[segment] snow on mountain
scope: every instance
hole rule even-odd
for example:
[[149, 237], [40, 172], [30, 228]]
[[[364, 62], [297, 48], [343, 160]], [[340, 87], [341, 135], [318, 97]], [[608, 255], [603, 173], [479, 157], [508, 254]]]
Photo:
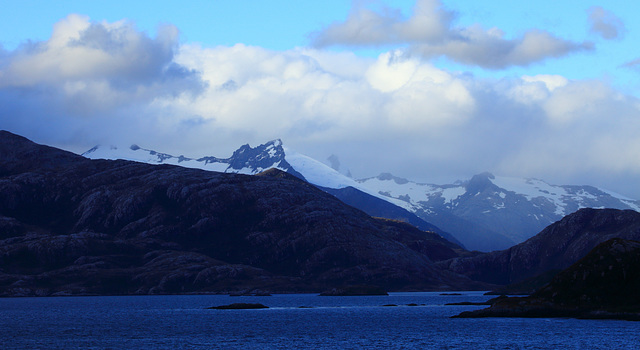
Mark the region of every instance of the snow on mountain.
[[417, 210], [414, 206], [407, 202], [387, 196], [383, 194], [373, 191], [354, 180], [342, 174], [321, 162], [299, 153], [285, 149], [285, 158], [291, 166], [303, 175], [307, 181], [317, 186], [322, 187], [336, 189], [340, 189], [348, 187], [352, 187], [378, 198], [382, 199], [407, 210], [413, 211]]
[[[486, 246], [486, 242], [478, 242], [477, 237], [470, 238], [480, 230], [503, 236], [516, 243], [526, 240], [550, 224], [582, 208], [607, 208], [640, 210], [640, 202], [593, 186], [561, 186], [549, 184], [541, 180], [503, 177], [485, 173], [474, 176], [469, 181], [446, 185], [420, 184], [386, 174], [358, 181], [365, 187], [384, 195], [405, 201], [418, 209], [414, 212], [423, 219], [452, 234], [470, 249], [500, 249], [501, 247]], [[469, 222], [472, 226], [461, 226], [455, 222], [455, 218]]]
[[212, 171], [225, 172], [229, 167], [229, 163], [204, 160], [198, 160], [181, 156], [178, 157], [138, 147], [136, 144], [129, 147], [122, 147], [110, 146], [108, 147], [96, 146], [81, 155], [91, 159], [106, 159], [113, 160], [120, 159], [152, 164], [166, 164], [177, 165], [190, 168], [197, 168]]
[[500, 177], [496, 176], [491, 180], [495, 185], [508, 191], [514, 192], [523, 196], [529, 201], [533, 201], [537, 199], [544, 199], [555, 206], [554, 213], [560, 216], [565, 216], [574, 212], [582, 208], [608, 208], [609, 205], [613, 205], [622, 209], [631, 209], [636, 211], [640, 211], [640, 202], [626, 197], [610, 191], [591, 186], [582, 186], [552, 185], [537, 179], [531, 179]]
[[512, 245], [523, 241], [534, 235], [550, 224], [581, 208], [607, 208], [640, 210], [640, 202], [605, 190], [590, 186], [559, 186], [549, 184], [541, 180], [501, 177], [486, 173], [477, 175], [466, 181], [443, 185], [417, 183], [385, 173], [373, 178], [355, 180], [342, 174], [330, 166], [304, 155], [285, 148], [279, 139], [254, 147], [243, 145], [228, 158], [207, 157], [192, 158], [161, 153], [134, 145], [127, 147], [94, 147], [82, 155], [94, 159], [123, 159], [155, 164], [170, 164], [213, 171], [249, 174], [256, 174], [270, 168], [280, 169], [325, 189], [345, 189], [350, 187], [393, 204], [450, 233], [468, 248], [485, 251], [507, 248]]
[[219, 172], [228, 172], [252, 175], [271, 168], [275, 168], [292, 173], [297, 176], [302, 177], [286, 161], [281, 140], [274, 140], [254, 148], [244, 145], [234, 152], [230, 158], [219, 158], [211, 156], [199, 158], [191, 158], [183, 156], [175, 156], [140, 147], [135, 144], [129, 147], [119, 147], [113, 146], [107, 147], [97, 146], [82, 154], [83, 156], [93, 159], [118, 159], [129, 160], [153, 164], [168, 164]]
[[183, 156], [175, 156], [147, 149], [134, 145], [127, 147], [119, 147], [113, 146], [107, 147], [97, 146], [82, 154], [85, 157], [93, 159], [118, 159], [129, 160], [153, 164], [169, 164], [212, 171], [237, 173], [253, 175], [271, 168], [276, 168], [288, 172], [317, 186], [327, 188], [338, 189], [352, 187], [405, 209], [412, 211], [417, 210], [409, 203], [373, 192], [354, 180], [342, 174], [323, 163], [304, 155], [285, 148], [281, 140], [274, 140], [253, 148], [248, 145], [244, 145], [234, 152], [230, 158], [218, 158], [213, 156], [198, 158], [190, 158]]
[[418, 183], [394, 176], [388, 173], [384, 173], [376, 177], [358, 180], [358, 182], [371, 190], [374, 190], [383, 195], [405, 201], [417, 207], [421, 207], [421, 202], [434, 200], [440, 198], [445, 204], [451, 203], [466, 192], [464, 186], [454, 185], [448, 185], [442, 186]]
[[[579, 209], [599, 205], [595, 208], [603, 208], [608, 204], [614, 204], [629, 209], [640, 211], [640, 206], [639, 202], [613, 192], [590, 186], [564, 186], [552, 185], [538, 179], [503, 177], [491, 175], [489, 181], [505, 191], [496, 192], [498, 197], [505, 199], [508, 191], [524, 197], [529, 201], [545, 201], [554, 206], [553, 212], [560, 216], [565, 216]], [[384, 173], [377, 177], [358, 180], [360, 184], [383, 195], [405, 201], [415, 206], [421, 206], [420, 202], [429, 202], [440, 201], [448, 207], [453, 207], [459, 205], [457, 199], [463, 196], [467, 191], [465, 184], [438, 185], [417, 183], [396, 177], [388, 173]], [[506, 208], [503, 202], [493, 208], [500, 209]]]

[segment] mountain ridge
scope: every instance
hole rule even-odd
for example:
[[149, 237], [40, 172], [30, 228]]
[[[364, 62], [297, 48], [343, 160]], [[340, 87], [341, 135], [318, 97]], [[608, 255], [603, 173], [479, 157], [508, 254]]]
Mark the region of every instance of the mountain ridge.
[[458, 240], [448, 233], [418, 217], [412, 212], [407, 210], [405, 202], [368, 191], [356, 182], [324, 164], [304, 155], [291, 151], [286, 150], [281, 140], [273, 140], [256, 147], [248, 145], [243, 145], [228, 158], [211, 157], [191, 158], [183, 156], [175, 156], [158, 152], [140, 147], [135, 144], [129, 147], [104, 147], [96, 146], [81, 155], [87, 158], [92, 159], [121, 159], [137, 161], [152, 164], [169, 164], [212, 171], [255, 175], [267, 169], [273, 168], [281, 170], [307, 181], [371, 215], [410, 222], [421, 229], [435, 232], [456, 244], [463, 245]]
[[[486, 251], [506, 249], [514, 244], [522, 242], [539, 232], [547, 226], [582, 208], [607, 208], [640, 210], [640, 202], [593, 186], [561, 185], [551, 185], [541, 180], [500, 177], [487, 172], [473, 176], [469, 181], [459, 181], [453, 184], [441, 185], [426, 184], [407, 181], [398, 182], [391, 174], [360, 180], [362, 184], [390, 197], [407, 201], [418, 209], [414, 211], [419, 217], [452, 234], [468, 248]], [[490, 242], [481, 242], [483, 238], [496, 241], [497, 245]], [[478, 238], [477, 230], [486, 231]], [[472, 225], [461, 226], [460, 222], [468, 222]]]
[[[293, 174], [348, 201], [373, 215], [387, 216], [393, 219], [415, 220], [414, 216], [434, 227], [441, 233], [471, 250], [477, 250], [485, 252], [506, 249], [531, 237], [564, 216], [586, 207], [640, 210], [640, 202], [594, 186], [560, 185], [551, 185], [541, 180], [495, 176], [488, 172], [475, 175], [468, 180], [442, 185], [418, 183], [385, 172], [375, 177], [358, 180], [351, 179], [323, 163], [285, 148], [281, 140], [274, 140], [254, 148], [244, 144], [229, 158], [204, 157], [196, 159], [170, 156], [137, 147], [137, 151], [111, 152], [95, 153], [101, 148], [82, 154], [87, 157], [112, 159], [118, 157], [157, 164], [165, 163], [216, 171], [255, 174], [269, 167], [274, 167]], [[398, 210], [389, 210], [382, 215], [371, 210], [376, 204], [363, 202], [366, 195], [376, 197], [371, 201], [384, 200], [409, 212], [400, 216], [390, 213]], [[350, 187], [361, 193], [356, 200]], [[141, 149], [149, 154], [143, 155]]]
[[358, 284], [378, 285], [388, 290], [433, 290], [486, 288], [486, 284], [438, 268], [434, 262], [460, 255], [461, 249], [434, 233], [421, 231], [409, 225], [376, 219], [305, 182], [275, 170], [256, 176], [206, 171], [170, 165], [153, 165], [123, 160], [93, 160], [50, 147], [36, 144], [18, 135], [0, 131], [0, 247], [0, 296], [17, 296], [218, 293], [258, 289], [276, 292], [311, 292]]

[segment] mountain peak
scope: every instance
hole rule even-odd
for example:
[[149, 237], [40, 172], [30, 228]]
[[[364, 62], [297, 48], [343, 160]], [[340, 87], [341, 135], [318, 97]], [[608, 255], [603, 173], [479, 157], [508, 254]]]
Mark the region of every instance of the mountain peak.
[[273, 140], [269, 141], [266, 143], [264, 144], [267, 146], [279, 147], [283, 147], [283, 144], [282, 140], [278, 138], [278, 139]]
[[494, 185], [491, 180], [495, 179], [494, 175], [488, 172], [483, 173], [479, 174], [473, 176], [466, 185], [467, 193], [474, 195], [483, 191], [487, 188]]
[[248, 144], [244, 145], [234, 152], [231, 158], [229, 158], [229, 166], [231, 169], [240, 170], [246, 168], [251, 168], [254, 172], [259, 170], [261, 171], [272, 167], [276, 167], [285, 160], [285, 153], [280, 139], [273, 140], [253, 148]]
[[93, 159], [123, 159], [155, 164], [169, 164], [212, 171], [251, 174], [256, 174], [270, 168], [277, 168], [287, 172], [299, 178], [304, 179], [285, 159], [285, 154], [282, 139], [275, 139], [255, 147], [246, 144], [237, 149], [230, 158], [221, 158], [210, 156], [195, 159], [182, 156], [175, 156], [140, 147], [137, 143], [127, 147], [118, 148], [113, 146], [108, 148], [96, 146], [81, 155]]

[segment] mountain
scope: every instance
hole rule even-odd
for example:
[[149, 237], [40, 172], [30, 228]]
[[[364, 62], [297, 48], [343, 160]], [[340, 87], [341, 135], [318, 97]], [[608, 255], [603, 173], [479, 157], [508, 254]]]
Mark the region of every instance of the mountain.
[[134, 144], [129, 147], [118, 147], [114, 146], [106, 147], [96, 146], [81, 155], [91, 159], [121, 159], [153, 164], [168, 164], [213, 171], [246, 174], [255, 174], [271, 168], [277, 168], [303, 179], [305, 178], [287, 162], [281, 140], [274, 140], [253, 148], [247, 144], [242, 146], [228, 158], [220, 158], [209, 156], [195, 159], [182, 156], [175, 156], [146, 149]]
[[93, 159], [129, 160], [152, 164], [168, 164], [213, 171], [254, 175], [270, 168], [275, 168], [289, 173], [322, 188], [338, 189], [351, 187], [406, 209], [411, 209], [412, 205], [400, 200], [388, 197], [375, 192], [369, 193], [369, 190], [356, 181], [342, 174], [321, 162], [304, 155], [285, 148], [281, 140], [274, 140], [255, 147], [243, 145], [228, 158], [220, 158], [213, 156], [209, 156], [198, 158], [190, 158], [183, 156], [175, 156], [140, 147], [134, 144], [128, 147], [108, 146], [110, 147], [96, 146], [81, 155]]
[[551, 185], [541, 180], [501, 177], [486, 173], [476, 175], [468, 180], [445, 185], [423, 184], [414, 182], [385, 173], [373, 178], [355, 180], [316, 160], [285, 148], [279, 139], [253, 148], [245, 144], [229, 158], [206, 157], [198, 158], [177, 157], [136, 146], [126, 147], [95, 147], [82, 155], [94, 159], [121, 159], [134, 160], [154, 164], [170, 164], [216, 171], [252, 174], [274, 167], [306, 180], [371, 215], [406, 221], [423, 229], [431, 230], [468, 249], [486, 252], [506, 249], [531, 237], [549, 225], [582, 208], [610, 208], [640, 210], [640, 202], [605, 190], [590, 186], [561, 186]]
[[123, 160], [93, 160], [54, 148], [36, 144], [25, 138], [0, 130], [0, 282], [0, 295], [9, 296], [197, 293], [237, 291], [259, 289], [269, 291], [316, 291], [359, 284], [379, 286], [388, 290], [428, 290], [486, 288], [486, 284], [474, 282], [463, 276], [438, 268], [434, 262], [466, 254], [461, 248], [437, 235], [397, 221], [375, 219], [296, 177], [273, 169], [256, 176], [205, 171], [170, 165], [153, 165]]
[[610, 319], [640, 320], [640, 253], [640, 242], [615, 238], [598, 245], [579, 261], [556, 275], [551, 282], [527, 297], [497, 298], [490, 308], [463, 313], [456, 317], [566, 317]]
[[[524, 242], [505, 250], [492, 252], [468, 258], [455, 258], [441, 263], [442, 267], [467, 275], [472, 279], [495, 284], [505, 285], [523, 281], [550, 271], [559, 271], [568, 267], [582, 258], [591, 250], [599, 244], [613, 238], [618, 238], [630, 240], [640, 240], [640, 213], [632, 210], [602, 209], [596, 209], [584, 208], [547, 227], [537, 235]], [[552, 273], [547, 280], [553, 277]]]
[[344, 188], [335, 189], [331, 188], [321, 188], [326, 192], [331, 194], [345, 203], [349, 205], [357, 208], [374, 217], [381, 217], [400, 221], [408, 223], [424, 231], [434, 232], [451, 242], [462, 247], [465, 246], [453, 236], [434, 225], [423, 220], [416, 215], [402, 208], [387, 201], [371, 195], [362, 191], [349, 186]]
[[392, 198], [405, 201], [416, 215], [450, 233], [468, 248], [484, 251], [504, 249], [528, 239], [549, 225], [582, 208], [608, 208], [640, 210], [640, 202], [605, 190], [590, 186], [561, 186], [551, 185], [541, 180], [501, 177], [487, 173], [473, 176], [470, 180], [447, 185], [422, 184], [395, 177], [390, 174], [383, 174], [377, 177], [359, 180], [364, 187]]
[[120, 147], [112, 146], [108, 147], [96, 146], [81, 155], [91, 159], [118, 159], [129, 160], [152, 164], [169, 164], [192, 168], [230, 173], [251, 174], [256, 174], [271, 168], [279, 169], [307, 181], [328, 192], [352, 206], [364, 211], [369, 215], [408, 222], [421, 229], [435, 232], [456, 244], [463, 245], [458, 240], [448, 233], [418, 217], [409, 209], [413, 209], [411, 205], [402, 200], [390, 198], [379, 193], [370, 191], [357, 182], [325, 164], [306, 156], [284, 148], [282, 140], [274, 140], [253, 148], [248, 145], [244, 145], [234, 152], [230, 158], [220, 158], [212, 156], [197, 158], [190, 158], [183, 156], [175, 156], [147, 149], [134, 145], [127, 147]]

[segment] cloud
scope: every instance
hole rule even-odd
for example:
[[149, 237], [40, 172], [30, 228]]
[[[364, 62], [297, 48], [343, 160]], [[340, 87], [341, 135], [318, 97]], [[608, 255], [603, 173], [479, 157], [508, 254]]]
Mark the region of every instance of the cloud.
[[623, 64], [623, 65], [620, 66], [622, 67], [634, 69], [638, 69], [640, 66], [640, 58], [638, 58]]
[[[631, 164], [640, 161], [640, 143], [632, 135], [640, 129], [640, 103], [636, 98], [623, 95], [600, 81], [575, 81], [556, 88], [547, 96], [536, 103], [541, 109], [541, 114], [544, 118], [543, 123], [521, 134], [524, 138], [518, 151], [502, 159], [501, 169], [505, 172], [536, 173], [543, 174], [548, 178], [555, 178], [559, 181], [580, 181], [605, 187], [616, 187], [623, 193], [626, 185], [626, 194], [638, 196], [637, 190], [630, 189], [630, 174], [639, 172], [639, 168]], [[627, 177], [625, 186], [616, 182], [624, 173]]]
[[121, 117], [120, 122], [135, 127], [137, 123], [133, 114], [142, 112], [147, 104], [158, 98], [170, 99], [196, 95], [203, 90], [204, 84], [198, 73], [173, 62], [178, 48], [178, 30], [173, 26], [160, 26], [154, 39], [136, 29], [133, 23], [124, 20], [112, 23], [90, 21], [88, 17], [72, 14], [55, 24], [50, 39], [40, 42], [28, 42], [12, 51], [4, 51], [0, 56], [0, 98], [4, 103], [4, 109], [12, 112], [3, 115], [1, 124], [22, 130], [39, 129], [38, 123], [44, 118], [52, 119], [50, 127], [58, 130], [60, 139], [75, 137], [79, 134], [95, 132], [84, 128], [102, 127]]
[[155, 39], [150, 38], [135, 29], [134, 24], [123, 21], [112, 23], [90, 22], [86, 16], [70, 15], [55, 25], [51, 38], [47, 41], [27, 44], [17, 50], [4, 61], [3, 78], [0, 86], [32, 86], [39, 83], [85, 80], [104, 81], [115, 87], [129, 84], [150, 85], [159, 80], [165, 79], [184, 78], [184, 73], [167, 65], [171, 63], [177, 43], [178, 33], [177, 28], [170, 26], [161, 26]]
[[455, 17], [454, 13], [444, 9], [437, 0], [417, 1], [412, 18], [404, 19], [399, 12], [388, 8], [383, 9], [382, 13], [375, 12], [360, 4], [352, 9], [346, 21], [341, 23], [335, 23], [329, 26], [322, 31], [312, 34], [313, 44], [318, 47], [337, 45], [364, 46], [394, 44], [402, 44], [408, 42], [437, 42], [450, 35], [450, 26]]
[[[635, 134], [640, 132], [640, 101], [631, 96], [623, 95], [600, 81], [573, 81], [559, 75], [540, 75], [506, 79], [484, 79], [448, 72], [400, 51], [388, 51], [374, 60], [312, 49], [301, 49], [279, 52], [241, 45], [230, 47], [204, 48], [196, 46], [183, 47], [177, 59], [179, 63], [201, 72], [211, 88], [194, 100], [180, 107], [187, 114], [195, 114], [214, 119], [207, 127], [208, 133], [217, 135], [220, 144], [238, 144], [222, 133], [231, 131], [234, 138], [240, 135], [254, 144], [281, 137], [288, 147], [322, 160], [334, 153], [356, 177], [374, 176], [383, 171], [391, 171], [405, 177], [422, 181], [434, 181], [455, 176], [462, 178], [487, 170], [505, 175], [537, 177], [558, 183], [587, 183], [617, 189], [623, 182], [618, 176], [628, 174], [627, 181], [640, 173], [640, 153]], [[234, 90], [219, 89], [228, 81], [236, 82]]]
[[358, 46], [407, 45], [407, 51], [428, 59], [439, 57], [444, 57], [459, 63], [491, 69], [502, 69], [512, 66], [525, 66], [551, 58], [557, 58], [576, 52], [593, 50], [593, 44], [588, 42], [579, 43], [559, 38], [550, 33], [534, 29], [526, 32], [518, 38], [507, 39], [504, 32], [497, 28], [486, 29], [478, 25], [459, 27], [454, 27], [455, 13], [444, 8], [439, 0], [418, 0], [410, 18], [404, 18], [396, 11], [386, 9], [380, 12], [376, 12], [361, 6], [354, 8], [344, 22], [336, 22], [311, 35], [313, 46], [324, 47], [337, 45]]
[[[207, 47], [191, 44], [178, 44], [177, 32], [169, 27], [152, 38], [139, 31], [129, 22], [99, 23], [80, 17], [69, 17], [56, 25], [52, 38], [1, 54], [0, 75], [12, 77], [0, 84], [0, 128], [25, 135], [39, 142], [82, 152], [99, 143], [125, 145], [135, 143], [158, 151], [196, 157], [209, 155], [226, 157], [242, 143], [258, 144], [281, 137], [287, 147], [322, 161], [334, 153], [356, 178], [368, 177], [387, 172], [419, 181], [441, 183], [487, 171], [506, 176], [538, 177], [557, 184], [595, 184], [638, 198], [637, 179], [640, 174], [640, 101], [598, 81], [574, 81], [558, 75], [539, 75], [487, 80], [443, 70], [405, 51], [391, 50], [371, 59], [305, 47], [280, 52], [246, 45]], [[77, 72], [72, 69], [73, 63], [82, 67]], [[141, 60], [154, 67], [141, 67]]]
[[609, 11], [606, 10], [599, 6], [594, 6], [589, 9], [589, 14], [590, 30], [605, 39], [609, 40], [621, 38], [626, 31], [625, 26], [621, 19]]

